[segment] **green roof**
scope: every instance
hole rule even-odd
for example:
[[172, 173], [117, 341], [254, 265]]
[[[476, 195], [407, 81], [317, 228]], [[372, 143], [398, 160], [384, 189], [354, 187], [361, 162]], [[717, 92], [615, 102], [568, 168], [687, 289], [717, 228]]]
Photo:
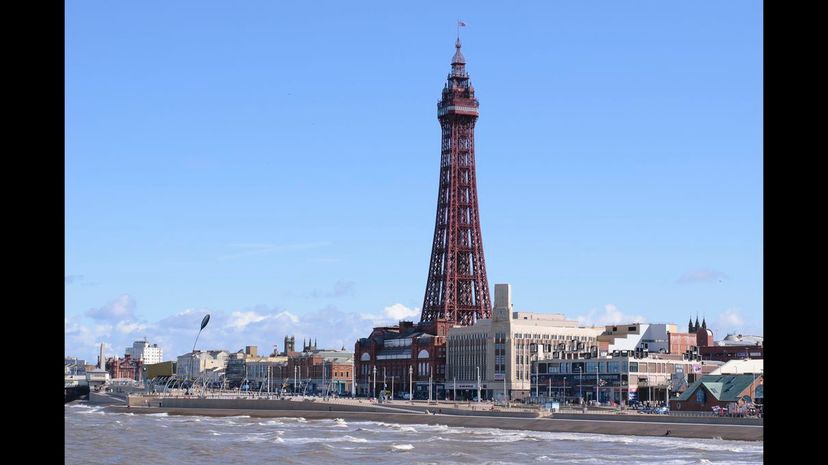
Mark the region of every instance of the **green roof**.
[[718, 401], [734, 402], [738, 400], [741, 393], [751, 385], [754, 379], [754, 375], [750, 374], [743, 374], [741, 375], [706, 375], [692, 384], [687, 389], [677, 400], [682, 401], [690, 400], [695, 393], [699, 386], [703, 385], [710, 394]]

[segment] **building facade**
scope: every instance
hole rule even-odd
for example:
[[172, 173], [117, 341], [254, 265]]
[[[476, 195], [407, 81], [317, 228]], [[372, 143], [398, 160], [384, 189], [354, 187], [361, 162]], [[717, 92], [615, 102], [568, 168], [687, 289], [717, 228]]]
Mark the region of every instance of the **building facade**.
[[213, 350], [203, 351], [197, 350], [177, 357], [176, 372], [176, 376], [181, 379], [185, 379], [198, 378], [207, 375], [216, 378], [225, 371], [230, 354], [225, 350]]
[[[339, 350], [329, 349], [317, 349], [315, 341], [313, 344], [306, 344], [303, 352], [291, 352], [286, 361], [273, 364], [272, 369], [271, 381], [275, 387], [291, 393], [328, 395], [332, 394], [343, 395], [351, 395], [353, 388], [353, 377], [354, 355], [343, 348]], [[262, 382], [266, 382], [266, 372], [262, 372], [259, 376]]]
[[762, 359], [764, 356], [763, 341], [763, 337], [757, 336], [745, 336], [733, 334], [729, 334], [724, 339], [706, 347], [699, 347], [699, 352], [702, 358], [706, 360], [715, 360], [725, 362], [736, 359]]
[[678, 392], [687, 388], [689, 376], [699, 376], [704, 372], [701, 361], [684, 360], [681, 355], [652, 354], [645, 358], [637, 358], [633, 356], [607, 357], [577, 360], [557, 359], [544, 359], [533, 363], [532, 386], [532, 396], [544, 401], [549, 399], [574, 403], [597, 400], [602, 403], [627, 404], [633, 402], [665, 403]]
[[741, 374], [739, 375], [708, 375], [692, 384], [680, 397], [671, 400], [669, 409], [679, 411], [712, 411], [714, 407], [724, 408], [733, 411], [744, 405], [756, 402], [759, 398], [763, 398], [763, 375], [751, 374]]
[[355, 381], [357, 388], [357, 395], [375, 397], [388, 385], [387, 389], [399, 393], [413, 393], [415, 398], [424, 399], [444, 399], [446, 390], [446, 335], [450, 326], [446, 320], [416, 324], [402, 320], [398, 325], [375, 328], [369, 337], [359, 339], [355, 345]]
[[478, 380], [480, 385], [480, 394], [483, 399], [523, 399], [530, 395], [532, 361], [550, 356], [555, 358], [578, 359], [598, 355], [598, 337], [604, 328], [580, 327], [576, 321], [566, 320], [564, 315], [513, 311], [510, 284], [495, 284], [495, 305], [492, 319], [477, 320], [472, 326], [454, 326], [448, 330], [446, 388], [450, 390], [449, 399], [456, 394], [458, 399], [472, 399], [477, 396]]
[[142, 381], [143, 369], [142, 371], [143, 361], [132, 359], [131, 355], [127, 355], [122, 358], [114, 357], [107, 359], [105, 367], [106, 370], [109, 374], [111, 379], [126, 378], [138, 381]]

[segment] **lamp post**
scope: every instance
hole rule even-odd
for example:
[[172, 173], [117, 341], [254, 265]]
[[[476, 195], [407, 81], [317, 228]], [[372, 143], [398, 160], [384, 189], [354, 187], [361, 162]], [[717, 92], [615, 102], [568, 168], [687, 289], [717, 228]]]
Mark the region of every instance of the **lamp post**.
[[409, 367], [409, 399], [411, 404], [413, 405], [413, 367], [411, 364]]
[[565, 405], [566, 403], [566, 378], [564, 375], [563, 380], [563, 391], [562, 395], [564, 403]]
[[194, 353], [196, 344], [201, 332], [205, 328], [208, 323], [210, 319], [210, 315], [208, 313], [202, 320], [199, 331], [195, 340], [192, 350], [192, 354], [190, 366], [191, 370], [190, 371], [190, 375], [194, 377], [194, 371], [195, 351]]
[[[539, 364], [540, 363], [536, 363], [535, 374], [535, 380], [536, 388], [535, 392], [536, 402], [539, 402], [539, 380], [540, 382], [539, 375]], [[535, 361], [538, 362], [539, 359], [537, 353], [535, 356]], [[530, 369], [531, 371], [531, 367], [530, 365]]]
[[595, 402], [596, 400], [596, 405], [598, 405], [600, 401], [599, 390], [599, 386], [600, 382], [599, 377], [599, 368], [600, 362], [595, 362], [596, 366], [596, 395]]
[[429, 396], [428, 398], [429, 404], [432, 400], [432, 376], [433, 376], [431, 372], [429, 372]]
[[480, 367], [478, 366], [476, 367], [477, 373], [477, 401], [479, 404], [480, 400]]
[[583, 371], [582, 367], [578, 366], [579, 378], [579, 403], [583, 397], [582, 387], [583, 375]]
[[452, 400], [456, 402], [456, 376], [454, 376], [453, 379], [453, 398]]
[[506, 380], [506, 374], [504, 370], [503, 385], [503, 393], [504, 403], [508, 402], [507, 401], [507, 397]]
[[371, 398], [374, 398], [376, 395], [376, 391], [377, 373], [377, 369], [375, 365], [374, 364], [373, 370], [373, 374], [372, 393]]

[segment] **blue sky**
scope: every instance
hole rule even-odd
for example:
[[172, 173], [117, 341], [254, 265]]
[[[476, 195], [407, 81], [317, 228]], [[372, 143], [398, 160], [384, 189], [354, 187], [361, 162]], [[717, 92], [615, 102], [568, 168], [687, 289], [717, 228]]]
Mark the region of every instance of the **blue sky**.
[[763, 314], [763, 101], [762, 2], [550, 1], [511, 6], [468, 2], [310, 2], [66, 2], [65, 71], [65, 284], [66, 353], [92, 359], [101, 341], [111, 355], [142, 336], [163, 346], [167, 357], [189, 351], [202, 314], [214, 314], [198, 345], [236, 350], [249, 343], [269, 348], [287, 335], [319, 338], [319, 346], [349, 348], [374, 325], [419, 312], [424, 292], [436, 204], [440, 141], [436, 104], [449, 69], [458, 17], [469, 26], [460, 31], [467, 65], [481, 105], [476, 134], [477, 177], [483, 241], [490, 285], [511, 282], [516, 309], [561, 312], [590, 324], [637, 320], [686, 324], [690, 315], [706, 316], [718, 339], [730, 331], [761, 335]]

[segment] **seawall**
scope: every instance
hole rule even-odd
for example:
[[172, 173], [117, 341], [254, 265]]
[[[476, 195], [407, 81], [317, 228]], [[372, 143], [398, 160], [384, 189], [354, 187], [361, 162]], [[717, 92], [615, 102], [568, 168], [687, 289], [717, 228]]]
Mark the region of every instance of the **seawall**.
[[[574, 432], [625, 435], [665, 436], [669, 430], [669, 436], [693, 438], [719, 438], [729, 440], [763, 441], [763, 426], [759, 424], [731, 424], [703, 420], [722, 420], [687, 417], [641, 417], [621, 415], [569, 415], [557, 414], [539, 418], [536, 414], [527, 412], [490, 412], [430, 406], [319, 403], [282, 400], [253, 399], [217, 399], [147, 398], [130, 395], [128, 407], [107, 407], [112, 411], [140, 413], [153, 413], [166, 412], [171, 415], [229, 416], [246, 415], [253, 417], [302, 417], [308, 419], [329, 419], [340, 418], [353, 421], [372, 421], [408, 424], [439, 424], [456, 427], [470, 427], [512, 429], [551, 432]], [[424, 414], [425, 409], [441, 414]]]

